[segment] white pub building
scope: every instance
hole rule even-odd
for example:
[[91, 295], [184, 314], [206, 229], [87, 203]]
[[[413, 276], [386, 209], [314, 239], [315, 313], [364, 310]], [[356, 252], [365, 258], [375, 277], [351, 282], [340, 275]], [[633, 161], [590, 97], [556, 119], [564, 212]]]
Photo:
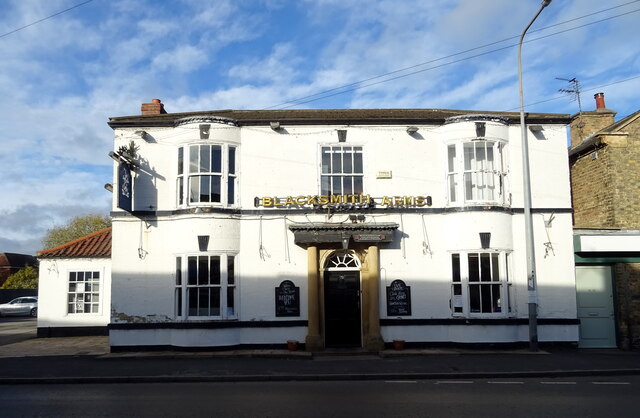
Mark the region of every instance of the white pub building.
[[[167, 114], [158, 99], [142, 105], [142, 115], [109, 118], [115, 133], [115, 158], [112, 243], [110, 345], [113, 350], [152, 348], [279, 347], [293, 340], [310, 352], [335, 347], [359, 347], [374, 351], [401, 339], [408, 347], [473, 343], [525, 343], [529, 341], [520, 127], [517, 113], [419, 109], [281, 110], [230, 110]], [[537, 262], [538, 334], [540, 343], [577, 343], [578, 337], [566, 129], [568, 115], [533, 113], [527, 115], [532, 185], [534, 238]]]

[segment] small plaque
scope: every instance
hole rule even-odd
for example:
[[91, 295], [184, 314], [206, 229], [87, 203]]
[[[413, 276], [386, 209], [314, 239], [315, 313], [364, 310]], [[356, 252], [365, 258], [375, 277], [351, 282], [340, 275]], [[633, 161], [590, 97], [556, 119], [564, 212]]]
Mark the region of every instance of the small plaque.
[[395, 280], [386, 288], [387, 300], [387, 316], [411, 316], [411, 298], [410, 287], [405, 284], [402, 280]]
[[376, 178], [379, 179], [391, 179], [392, 177], [392, 171], [390, 170], [386, 170], [384, 171], [378, 171], [376, 174]]
[[291, 317], [300, 316], [300, 308], [299, 287], [296, 287], [293, 282], [289, 280], [284, 280], [279, 286], [275, 288], [275, 295], [276, 317]]

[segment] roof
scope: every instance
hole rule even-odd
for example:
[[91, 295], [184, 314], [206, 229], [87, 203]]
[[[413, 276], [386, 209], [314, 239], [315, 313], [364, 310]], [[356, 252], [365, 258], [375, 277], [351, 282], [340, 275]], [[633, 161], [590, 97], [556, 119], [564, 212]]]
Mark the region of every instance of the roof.
[[11, 267], [22, 268], [28, 265], [32, 265], [33, 266], [37, 264], [37, 261], [35, 257], [31, 255], [22, 254], [14, 253], [0, 253], [0, 267]]
[[58, 246], [38, 252], [37, 254], [39, 258], [111, 258], [112, 227], [109, 227]]
[[[109, 118], [109, 126], [113, 128], [132, 127], [159, 127], [174, 126], [184, 123], [184, 119], [195, 121], [199, 118], [209, 118], [239, 126], [248, 126], [267, 125], [271, 122], [279, 122], [292, 125], [315, 124], [443, 124], [447, 118], [464, 115], [487, 114], [499, 116], [506, 118], [511, 122], [519, 123], [519, 112], [499, 112], [460, 110], [436, 109], [298, 109], [276, 110], [232, 110], [228, 109], [196, 112], [127, 116]], [[571, 115], [566, 114], [543, 113], [525, 113], [528, 123], [552, 123], [569, 124]]]

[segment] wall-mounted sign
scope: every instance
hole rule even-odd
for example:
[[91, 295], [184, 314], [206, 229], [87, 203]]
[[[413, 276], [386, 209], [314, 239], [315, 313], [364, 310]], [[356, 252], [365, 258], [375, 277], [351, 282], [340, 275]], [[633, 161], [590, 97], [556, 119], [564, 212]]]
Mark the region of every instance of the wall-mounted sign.
[[402, 280], [395, 280], [386, 288], [387, 304], [387, 316], [411, 316], [411, 296], [410, 287], [405, 284]]
[[120, 162], [118, 166], [118, 196], [117, 207], [126, 211], [131, 212], [132, 210], [132, 179], [131, 170], [130, 166], [126, 163]]
[[293, 282], [289, 280], [284, 280], [279, 286], [275, 288], [275, 295], [276, 317], [289, 317], [300, 316], [300, 308], [299, 287], [296, 287]]
[[385, 234], [353, 234], [352, 237], [355, 243], [356, 242], [380, 242], [387, 241], [389, 237]]
[[392, 196], [372, 197], [368, 195], [354, 194], [347, 195], [305, 195], [281, 197], [255, 197], [254, 202], [255, 207], [276, 208], [285, 208], [315, 206], [328, 207], [341, 207], [345, 206], [356, 207], [373, 207], [377, 206], [392, 207], [418, 207], [431, 206], [432, 202], [431, 196]]

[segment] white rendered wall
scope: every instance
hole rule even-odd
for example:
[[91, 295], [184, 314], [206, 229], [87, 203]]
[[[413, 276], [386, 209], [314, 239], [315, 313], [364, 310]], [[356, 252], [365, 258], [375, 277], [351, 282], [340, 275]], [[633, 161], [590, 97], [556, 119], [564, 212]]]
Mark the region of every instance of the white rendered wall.
[[[46, 259], [42, 258], [39, 265], [38, 309], [37, 328], [62, 327], [107, 326], [110, 320], [111, 284], [111, 260], [106, 258], [68, 259]], [[98, 313], [88, 313], [68, 314], [68, 303], [69, 273], [78, 271], [100, 271], [100, 300]]]
[[[346, 145], [364, 147], [364, 191], [371, 196], [432, 196], [432, 209], [446, 209], [446, 144], [473, 134], [473, 121], [439, 126], [419, 126], [419, 135], [407, 135], [406, 126], [289, 126], [277, 132], [267, 127], [236, 127], [212, 123], [209, 140], [199, 140], [198, 123], [174, 128], [146, 128], [152, 142], [143, 141], [128, 128], [116, 130], [116, 148], [134, 139], [147, 172], [136, 174], [135, 206], [136, 210], [176, 211], [177, 148], [183, 144], [222, 143], [237, 146], [239, 200], [234, 207], [253, 211], [255, 197], [278, 197], [319, 194], [319, 146], [338, 143], [336, 129], [347, 129]], [[198, 253], [197, 235], [210, 235], [209, 254], [234, 254], [236, 263], [238, 321], [265, 321], [284, 320], [275, 316], [274, 288], [288, 279], [300, 288], [300, 316], [290, 320], [307, 320], [307, 250], [296, 245], [288, 225], [294, 222], [348, 222], [348, 214], [283, 215], [277, 208], [258, 214], [200, 213], [164, 216], [143, 221], [133, 217], [115, 217], [113, 224], [113, 323], [174, 322], [175, 255]], [[379, 213], [366, 215], [366, 223], [394, 222], [401, 226], [393, 242], [380, 248], [380, 316], [386, 316], [385, 287], [399, 278], [412, 288], [412, 319], [451, 319], [451, 252], [480, 250], [479, 232], [491, 232], [491, 250], [510, 252], [511, 313], [503, 317], [527, 318], [527, 296], [523, 222], [520, 126], [488, 122], [486, 137], [503, 139], [508, 163], [507, 186], [513, 211], [452, 211], [441, 213]], [[571, 218], [568, 169], [565, 128], [561, 125], [545, 125], [540, 140], [530, 133], [531, 175], [534, 209], [564, 209], [545, 227], [551, 212], [533, 213], [538, 275], [539, 317], [544, 318], [576, 318]], [[112, 345], [222, 345], [275, 343], [304, 338], [304, 330], [297, 328], [256, 328], [189, 330], [112, 330]], [[388, 327], [381, 328], [386, 341], [399, 337], [408, 341], [498, 342], [527, 341], [527, 326], [488, 326]], [[540, 341], [577, 341], [577, 326], [540, 326]], [[392, 171], [392, 179], [376, 178], [380, 171]]]

